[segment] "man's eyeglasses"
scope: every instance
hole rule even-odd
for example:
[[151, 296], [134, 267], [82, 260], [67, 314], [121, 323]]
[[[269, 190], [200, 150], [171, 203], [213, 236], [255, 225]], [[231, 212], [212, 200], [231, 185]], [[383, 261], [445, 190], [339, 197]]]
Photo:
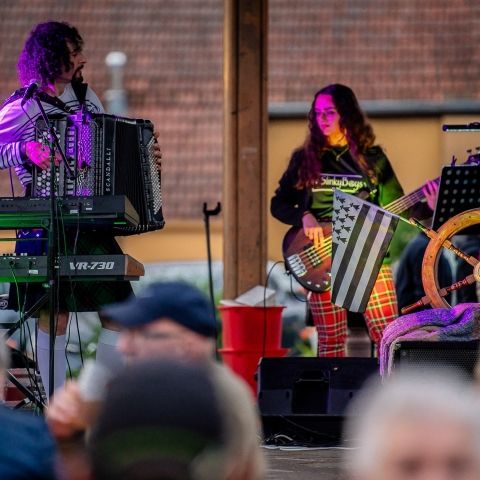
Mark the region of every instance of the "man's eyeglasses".
[[131, 330], [130, 332], [133, 336], [140, 337], [146, 340], [169, 340], [173, 339], [178, 338], [178, 334], [163, 332], [144, 330], [140, 329], [138, 330]]

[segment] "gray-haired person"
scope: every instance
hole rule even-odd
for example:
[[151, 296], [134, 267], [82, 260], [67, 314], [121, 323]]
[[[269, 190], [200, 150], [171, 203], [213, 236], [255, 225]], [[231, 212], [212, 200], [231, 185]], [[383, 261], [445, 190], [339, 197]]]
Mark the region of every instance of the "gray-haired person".
[[347, 452], [346, 468], [350, 478], [361, 480], [470, 480], [480, 479], [480, 392], [476, 391], [473, 385], [458, 373], [449, 370], [419, 369], [396, 372], [384, 385], [370, 385], [352, 402], [344, 435], [345, 445], [356, 448]]

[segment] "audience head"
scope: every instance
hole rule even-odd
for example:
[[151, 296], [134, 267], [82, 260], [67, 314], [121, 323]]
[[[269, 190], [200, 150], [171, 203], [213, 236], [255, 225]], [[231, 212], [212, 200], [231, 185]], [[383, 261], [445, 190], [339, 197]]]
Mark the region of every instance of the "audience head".
[[248, 479], [235, 475], [234, 456], [229, 448], [230, 439], [237, 434], [227, 428], [225, 418], [225, 404], [215, 379], [206, 366], [183, 363], [173, 363], [157, 359], [148, 363], [138, 362], [126, 369], [112, 381], [96, 426], [92, 430], [89, 447], [92, 464], [93, 479], [119, 479], [142, 480], [152, 479], [185, 480]]
[[159, 357], [189, 360], [205, 360], [212, 357], [215, 347], [216, 323], [211, 304], [206, 296], [196, 288], [188, 284], [180, 282], [171, 282], [165, 283], [157, 282], [148, 286], [135, 296], [133, 295], [126, 301], [109, 306], [101, 313], [122, 329], [117, 347], [127, 360], [139, 360]]
[[471, 480], [480, 478], [480, 402], [471, 382], [462, 377], [460, 373], [446, 370], [433, 369], [403, 370], [397, 372], [383, 384], [371, 384], [352, 401], [344, 436], [345, 444], [356, 448], [349, 452], [349, 460], [346, 465], [351, 478], [362, 480], [392, 480], [439, 479]]

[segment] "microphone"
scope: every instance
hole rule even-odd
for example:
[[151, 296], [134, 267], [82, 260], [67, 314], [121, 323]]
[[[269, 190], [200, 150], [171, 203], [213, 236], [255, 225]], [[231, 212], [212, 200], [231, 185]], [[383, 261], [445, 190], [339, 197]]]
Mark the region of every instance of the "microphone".
[[30, 99], [32, 98], [35, 93], [39, 88], [42, 85], [36, 80], [31, 80], [28, 86], [27, 86], [22, 99], [21, 104], [22, 108], [26, 102]]
[[87, 360], [78, 378], [79, 391], [82, 398], [85, 402], [97, 402], [103, 400], [107, 392], [109, 383], [114, 375], [107, 367], [92, 360]]

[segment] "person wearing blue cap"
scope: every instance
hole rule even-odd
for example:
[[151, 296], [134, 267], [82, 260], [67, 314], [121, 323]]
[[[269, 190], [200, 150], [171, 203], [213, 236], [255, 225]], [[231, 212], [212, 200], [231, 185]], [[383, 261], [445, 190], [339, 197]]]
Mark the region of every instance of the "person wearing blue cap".
[[215, 347], [217, 327], [210, 302], [204, 294], [196, 288], [188, 284], [180, 282], [157, 282], [148, 286], [136, 296], [132, 296], [125, 301], [109, 306], [102, 311], [102, 315], [121, 329], [117, 347], [127, 361], [163, 356], [169, 358], [173, 356], [180, 360], [200, 360], [213, 358]]
[[[145, 361], [160, 360], [190, 365], [202, 366], [211, 378], [218, 395], [226, 428], [231, 434], [228, 439], [229, 464], [232, 472], [224, 478], [257, 479], [263, 478], [265, 467], [263, 455], [259, 448], [260, 420], [249, 388], [244, 381], [227, 368], [215, 361], [215, 347], [217, 327], [211, 304], [206, 296], [194, 286], [180, 282], [155, 282], [146, 287], [138, 294], [104, 309], [101, 314], [121, 330], [117, 347], [131, 369]], [[47, 422], [56, 439], [71, 438], [79, 431], [95, 425], [95, 414], [85, 413], [86, 399], [80, 382], [69, 382], [62, 390], [55, 392], [46, 412]]]

